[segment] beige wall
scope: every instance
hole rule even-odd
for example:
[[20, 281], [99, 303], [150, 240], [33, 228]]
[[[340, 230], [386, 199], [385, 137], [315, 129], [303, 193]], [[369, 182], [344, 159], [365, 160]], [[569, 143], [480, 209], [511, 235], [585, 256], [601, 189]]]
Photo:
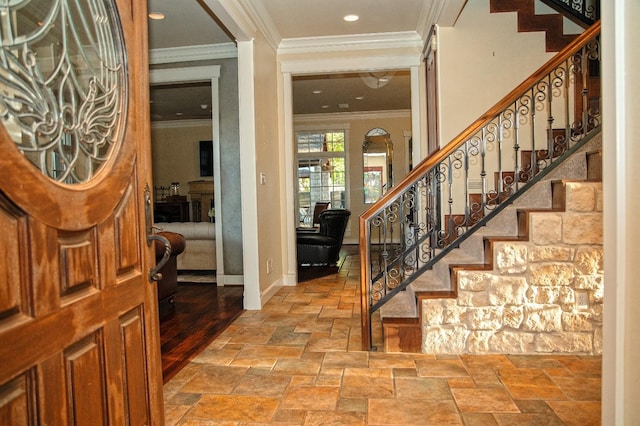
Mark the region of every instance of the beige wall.
[[[282, 246], [286, 243], [282, 242], [280, 200], [281, 195], [279, 183], [281, 170], [280, 163], [278, 121], [278, 96], [277, 85], [278, 77], [276, 55], [273, 50], [263, 38], [256, 36], [254, 43], [254, 52], [255, 64], [259, 64], [255, 69], [254, 81], [255, 87], [255, 139], [257, 200], [258, 224], [257, 222], [259, 264], [255, 266], [259, 272], [260, 291], [264, 292], [278, 283], [283, 273]], [[267, 275], [267, 261], [272, 265], [273, 270]], [[260, 173], [264, 174], [265, 183], [261, 185], [260, 178]]]
[[544, 32], [526, 33], [517, 33], [517, 13], [489, 13], [489, 0], [469, 0], [454, 27], [438, 29], [438, 61], [440, 92], [440, 145], [444, 146], [544, 63], [552, 57], [554, 53], [545, 53]]
[[391, 112], [392, 118], [385, 117], [382, 111], [373, 118], [366, 115], [350, 114], [327, 114], [325, 118], [315, 115], [311, 118], [302, 115], [294, 117], [295, 129], [316, 128], [338, 124], [348, 124], [347, 156], [348, 166], [349, 192], [348, 207], [352, 213], [345, 239], [345, 243], [357, 243], [359, 235], [358, 229], [358, 218], [370, 205], [364, 203], [362, 145], [365, 136], [368, 131], [376, 127], [380, 127], [388, 131], [394, 146], [393, 159], [394, 182], [398, 182], [408, 171], [407, 150], [403, 134], [411, 130], [411, 122], [410, 112]]
[[213, 177], [201, 177], [199, 173], [199, 141], [206, 140], [212, 141], [211, 122], [207, 120], [200, 123], [193, 121], [187, 124], [167, 123], [153, 125], [151, 131], [153, 175], [153, 186], [167, 186], [174, 182], [180, 182], [181, 195], [188, 195], [188, 182], [195, 180], [213, 180]]

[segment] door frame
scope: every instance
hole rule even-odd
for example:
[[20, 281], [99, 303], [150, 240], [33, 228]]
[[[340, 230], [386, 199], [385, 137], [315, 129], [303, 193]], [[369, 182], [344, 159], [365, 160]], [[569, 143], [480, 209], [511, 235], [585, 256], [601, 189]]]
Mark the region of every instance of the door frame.
[[[211, 100], [212, 118], [211, 123], [212, 127], [214, 183], [214, 202], [216, 206], [222, 206], [222, 201], [220, 149], [220, 124], [219, 93], [220, 65], [213, 65], [209, 66], [180, 67], [150, 70], [149, 85], [182, 83], [211, 82]], [[226, 277], [224, 271], [224, 246], [222, 226], [222, 221], [215, 221], [216, 266], [216, 279], [218, 287], [227, 284], [238, 284], [227, 282], [230, 277]]]

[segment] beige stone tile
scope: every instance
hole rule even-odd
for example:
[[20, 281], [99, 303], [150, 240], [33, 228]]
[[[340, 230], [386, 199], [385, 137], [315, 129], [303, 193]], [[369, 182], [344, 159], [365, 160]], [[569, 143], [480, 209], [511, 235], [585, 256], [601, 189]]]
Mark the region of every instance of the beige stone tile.
[[458, 359], [437, 359], [435, 360], [417, 360], [416, 364], [418, 372], [418, 376], [425, 377], [454, 377], [467, 376], [469, 375], [462, 361]]
[[369, 362], [369, 354], [366, 352], [332, 352], [325, 354], [322, 366], [323, 368], [338, 368], [343, 369], [349, 367], [353, 367], [358, 368], [363, 367], [367, 367]]
[[460, 358], [465, 366], [469, 369], [483, 369], [512, 368], [515, 366], [506, 355], [501, 355], [461, 355]]
[[205, 350], [195, 357], [192, 362], [201, 363], [211, 364], [216, 365], [230, 365], [234, 358], [239, 353], [239, 349], [231, 349], [224, 347], [220, 349], [215, 349], [209, 348]]
[[258, 395], [264, 397], [281, 397], [291, 382], [291, 378], [284, 376], [265, 375], [265, 376], [246, 375], [246, 376], [242, 378], [233, 391], [233, 394], [240, 395]]
[[472, 388], [477, 386], [472, 377], [452, 377], [454, 378], [449, 378], [447, 379], [448, 383], [451, 388]]
[[348, 343], [348, 338], [318, 338], [314, 335], [310, 340], [306, 350], [310, 351], [323, 352], [330, 352], [337, 351], [346, 352]]
[[165, 403], [164, 410], [165, 426], [172, 426], [177, 424], [191, 407], [191, 405], [179, 405], [169, 404]]
[[299, 386], [290, 386], [287, 390], [281, 404], [282, 408], [298, 410], [335, 410], [337, 403], [340, 389], [333, 387]]
[[244, 376], [247, 370], [241, 367], [231, 367], [203, 365], [199, 370], [197, 374], [182, 387], [181, 392], [201, 394], [204, 393], [227, 394], [231, 393], [235, 387], [241, 380]]
[[299, 347], [285, 346], [275, 346], [259, 345], [247, 345], [236, 355], [236, 360], [243, 359], [250, 359], [273, 358], [277, 359], [288, 358], [299, 358], [303, 352], [303, 348]]
[[397, 354], [379, 353], [371, 353], [369, 359], [369, 366], [372, 368], [397, 368], [416, 369], [415, 357], [410, 354]]
[[329, 411], [308, 411], [305, 417], [304, 424], [306, 426], [323, 426], [332, 425], [351, 426], [366, 425], [365, 413], [353, 412]]
[[200, 401], [187, 413], [186, 417], [190, 419], [220, 420], [227, 421], [258, 422], [269, 422], [275, 413], [279, 403], [279, 399], [253, 396], [233, 395], [204, 395]]
[[462, 416], [465, 426], [489, 426], [498, 425], [497, 421], [492, 414], [486, 413], [462, 413]]
[[576, 401], [601, 401], [601, 378], [579, 377], [556, 377], [552, 379], [560, 388], [569, 399]]
[[278, 409], [275, 414], [273, 418], [271, 423], [287, 424], [298, 425], [302, 425], [304, 422], [304, 418], [307, 411], [301, 410], [294, 410]]
[[574, 375], [584, 377], [602, 377], [602, 359], [599, 357], [563, 357], [559, 358], [559, 362], [573, 373]]
[[513, 369], [504, 369], [498, 370], [498, 376], [511, 394], [516, 399], [529, 399], [562, 400], [567, 398], [557, 385], [540, 369], [528, 368], [515, 368]]
[[317, 376], [321, 364], [319, 360], [287, 359], [278, 359], [273, 369], [273, 374], [288, 375], [292, 376], [296, 375], [300, 376], [305, 375]]
[[322, 306], [318, 305], [312, 305], [306, 304], [304, 305], [300, 304], [296, 304], [291, 308], [290, 313], [293, 314], [319, 314], [322, 308]]
[[418, 377], [412, 378], [404, 377], [394, 378], [396, 397], [402, 400], [407, 399], [421, 399], [426, 401], [447, 400], [452, 400], [452, 394], [446, 379], [442, 378], [424, 378]]
[[411, 400], [404, 400], [400, 403], [394, 399], [378, 399], [374, 398], [369, 401], [368, 414], [367, 416], [369, 425], [461, 425], [463, 424], [459, 413], [453, 401], [433, 401]]
[[325, 305], [317, 317], [322, 318], [351, 318], [353, 314], [351, 310], [347, 310], [330, 308]]
[[458, 407], [461, 412], [490, 413], [498, 413], [502, 412], [513, 413], [521, 412], [506, 390], [501, 388], [481, 388], [477, 387], [475, 388], [452, 388], [451, 391]]
[[345, 371], [345, 376], [343, 377], [340, 397], [347, 398], [355, 398], [359, 397], [372, 398], [390, 398], [394, 396], [394, 385], [392, 377], [356, 375], [347, 375]]
[[580, 402], [558, 401], [548, 401], [549, 406], [552, 408], [557, 415], [566, 425], [573, 426], [581, 426], [600, 425], [601, 421], [601, 404], [598, 402]]
[[361, 397], [356, 397], [354, 398], [339, 398], [337, 408], [342, 411], [361, 412], [366, 413], [367, 409], [367, 405], [368, 401], [367, 398]]

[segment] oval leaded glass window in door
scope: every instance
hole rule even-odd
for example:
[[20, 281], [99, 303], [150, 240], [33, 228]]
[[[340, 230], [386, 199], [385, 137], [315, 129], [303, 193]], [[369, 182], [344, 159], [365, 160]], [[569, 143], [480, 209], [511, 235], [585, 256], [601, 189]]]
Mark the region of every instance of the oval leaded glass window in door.
[[0, 0], [0, 118], [20, 151], [49, 178], [65, 184], [74, 184], [88, 181], [98, 173], [122, 140], [127, 104], [127, 73], [123, 38], [113, 0]]

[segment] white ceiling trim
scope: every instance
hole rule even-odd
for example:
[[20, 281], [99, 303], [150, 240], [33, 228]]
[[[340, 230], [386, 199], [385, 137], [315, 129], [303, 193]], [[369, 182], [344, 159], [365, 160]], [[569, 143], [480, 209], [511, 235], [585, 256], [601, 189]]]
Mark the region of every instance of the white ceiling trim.
[[278, 54], [284, 55], [293, 54], [301, 54], [334, 52], [339, 51], [354, 51], [384, 49], [417, 48], [421, 49], [423, 45], [423, 40], [417, 32], [413, 31], [405, 31], [403, 32], [366, 34], [339, 36], [331, 36], [283, 39], [280, 43], [278, 50]]
[[386, 55], [362, 57], [356, 57], [352, 56], [339, 58], [333, 58], [329, 60], [325, 58], [299, 59], [281, 59], [281, 71], [284, 73], [290, 73], [294, 75], [310, 75], [328, 73], [361, 71], [365, 70], [369, 71], [384, 70], [405, 70], [412, 67], [416, 67], [420, 65], [422, 56], [420, 50], [416, 53], [410, 54]]
[[345, 112], [321, 114], [297, 114], [293, 116], [294, 124], [303, 123], [324, 122], [328, 121], [343, 120], [351, 121], [390, 118], [404, 118], [411, 117], [411, 110], [391, 110], [387, 111], [353, 112]]
[[237, 0], [204, 0], [204, 2], [238, 41], [249, 41], [253, 39], [258, 28], [250, 15], [247, 11], [247, 8], [240, 4], [241, 2]]
[[211, 81], [209, 80], [220, 78], [220, 65], [214, 65], [210, 66], [187, 67], [164, 69], [158, 69], [150, 70], [149, 74], [150, 84], [156, 84], [180, 82], [190, 82]]
[[252, 20], [261, 31], [273, 49], [277, 50], [278, 46], [282, 39], [282, 38], [270, 15], [260, 2], [257, 2], [253, 0], [247, 0], [243, 1], [239, 1], [244, 4], [245, 9], [247, 13]]
[[216, 59], [220, 59], [237, 58], [237, 48], [234, 42], [228, 43], [178, 47], [172, 48], [154, 49], [150, 51], [149, 58], [151, 65], [159, 64], [174, 63], [193, 61], [200, 61]]
[[183, 128], [206, 127], [211, 128], [212, 124], [212, 120], [209, 118], [207, 119], [179, 120], [175, 120], [155, 121], [151, 123], [151, 129], [177, 128]]

